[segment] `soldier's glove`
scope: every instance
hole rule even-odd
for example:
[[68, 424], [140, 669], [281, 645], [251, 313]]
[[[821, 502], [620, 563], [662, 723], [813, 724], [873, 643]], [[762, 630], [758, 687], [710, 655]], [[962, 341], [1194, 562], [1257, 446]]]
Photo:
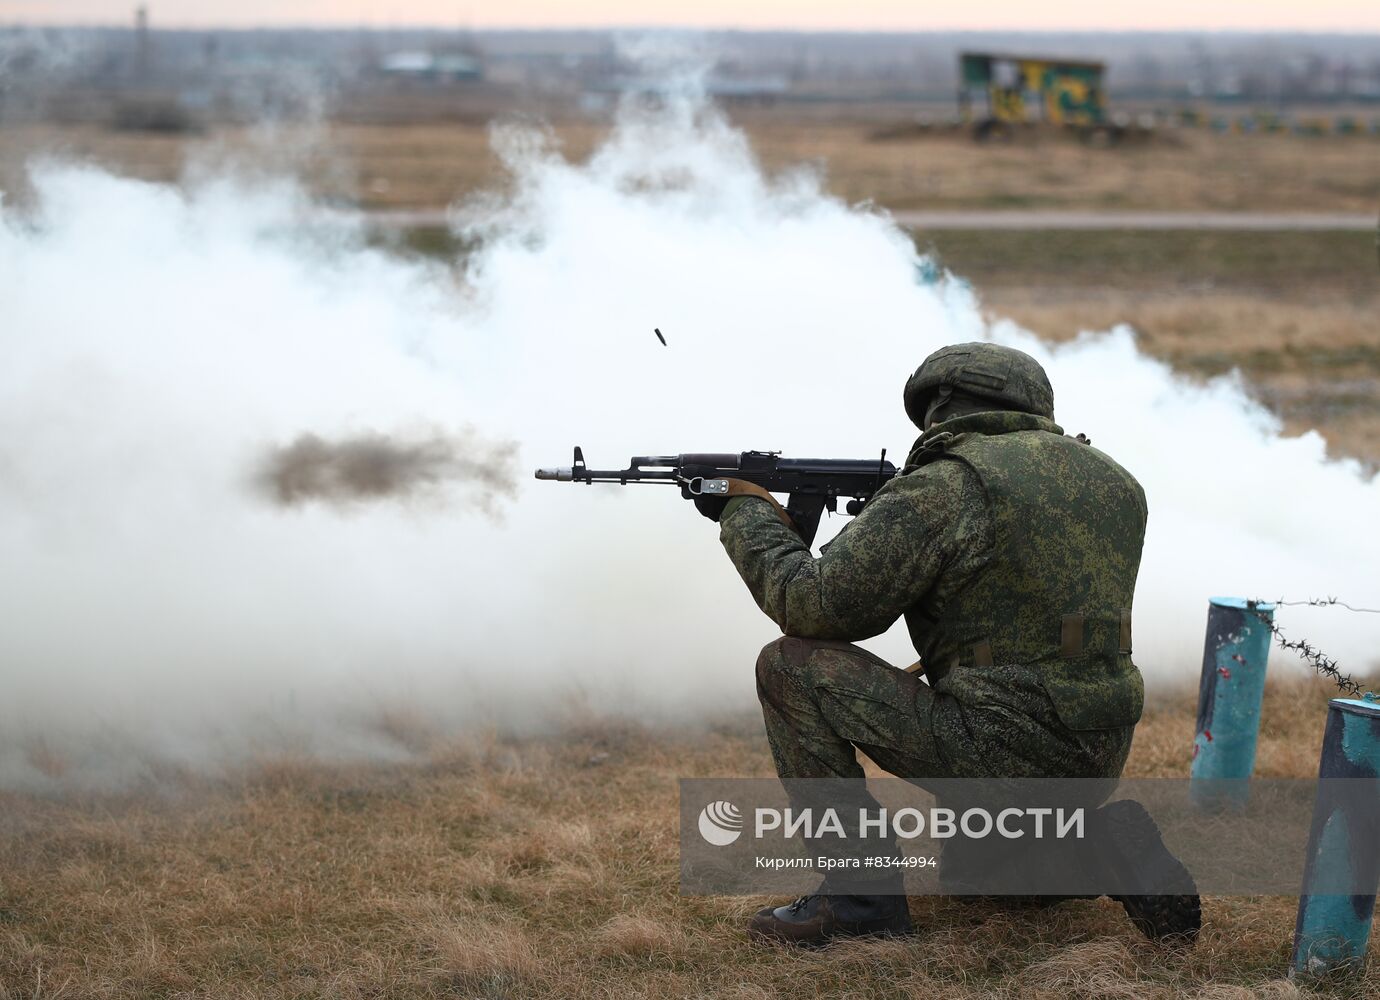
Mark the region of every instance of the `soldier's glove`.
[[731, 504], [744, 502], [744, 498], [757, 497], [769, 503], [783, 523], [792, 530], [797, 530], [783, 507], [767, 490], [755, 484], [734, 478], [728, 478], [728, 492], [724, 494], [699, 494], [694, 497], [695, 508], [704, 516], [716, 522], [720, 521], [726, 512], [726, 508]]
[[694, 507], [705, 517], [716, 522], [720, 520], [731, 497], [724, 495], [699, 495], [694, 498]]

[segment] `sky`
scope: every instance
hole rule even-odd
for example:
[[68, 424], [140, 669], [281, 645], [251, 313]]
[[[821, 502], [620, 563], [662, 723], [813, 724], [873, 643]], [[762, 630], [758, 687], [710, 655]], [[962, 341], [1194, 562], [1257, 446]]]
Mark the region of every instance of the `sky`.
[[[501, 5], [464, 0], [148, 0], [152, 23], [164, 27], [234, 27], [299, 25], [396, 27], [414, 25], [483, 28], [686, 26], [700, 28], [831, 30], [1139, 30], [1254, 30], [1327, 32], [1380, 31], [1380, 3], [1368, 0], [1221, 0], [1214, 2], [1167, 0], [1151, 3], [1089, 2], [1085, 0], [987, 0], [983, 3], [920, 3], [908, 0], [722, 0], [506, 0]], [[0, 24], [121, 24], [129, 22], [137, 0], [0, 0]]]

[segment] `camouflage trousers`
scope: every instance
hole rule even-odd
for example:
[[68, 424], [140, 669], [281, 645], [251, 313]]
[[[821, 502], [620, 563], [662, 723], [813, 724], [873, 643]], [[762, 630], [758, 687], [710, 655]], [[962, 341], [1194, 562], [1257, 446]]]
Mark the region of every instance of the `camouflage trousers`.
[[852, 643], [787, 637], [766, 645], [757, 660], [757, 686], [773, 756], [780, 778], [861, 778], [864, 774], [855, 754], [858, 749], [891, 774], [923, 784], [926, 779], [998, 777], [1114, 778], [1120, 774], [1129, 751], [1133, 727], [1076, 732], [1065, 727], [1034, 672], [1020, 666], [961, 669], [931, 687], [917, 675], [896, 668]]
[[[1114, 778], [1120, 775], [1130, 747], [1133, 727], [1077, 732], [1064, 726], [1033, 670], [1019, 666], [967, 668], [940, 679], [934, 686], [850, 643], [784, 637], [764, 647], [757, 661], [758, 690], [774, 762], [795, 809], [834, 807], [848, 832], [846, 839], [817, 845], [820, 852], [841, 857], [898, 853], [891, 835], [861, 836], [852, 817], [878, 807], [862, 780], [841, 787], [791, 779], [864, 778], [856, 753], [860, 750], [886, 771], [924, 787], [929, 779], [982, 778]], [[1006, 844], [952, 842], [944, 848], [939, 877], [948, 891], [961, 891], [967, 869], [995, 871], [994, 866], [1032, 864], [1035, 857], [1024, 840]], [[862, 878], [874, 881], [879, 892], [901, 892], [900, 875], [874, 870]], [[1109, 780], [1089, 805], [1094, 809], [1115, 783]]]

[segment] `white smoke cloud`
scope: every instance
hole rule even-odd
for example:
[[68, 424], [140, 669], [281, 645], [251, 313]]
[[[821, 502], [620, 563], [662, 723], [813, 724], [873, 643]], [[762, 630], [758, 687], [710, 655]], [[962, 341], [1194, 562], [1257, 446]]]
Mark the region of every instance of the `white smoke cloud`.
[[[0, 786], [138, 779], [165, 760], [195, 765], [289, 742], [320, 754], [403, 755], [407, 749], [368, 719], [379, 706], [406, 706], [447, 726], [472, 717], [539, 721], [566, 704], [666, 716], [751, 705], [755, 650], [774, 636], [718, 547], [715, 530], [669, 489], [524, 482], [499, 523], [446, 507], [274, 508], [246, 483], [262, 450], [305, 433], [338, 436], [472, 427], [487, 440], [517, 440], [522, 468], [565, 463], [577, 443], [595, 466], [623, 465], [631, 454], [776, 448], [795, 455], [902, 456], [914, 436], [899, 401], [905, 377], [936, 346], [990, 335], [1036, 354], [1050, 369], [1061, 421], [1120, 459], [1147, 487], [1151, 527], [1137, 604], [1137, 658], [1152, 684], [1196, 676], [1208, 595], [1337, 594], [1373, 602], [1380, 544], [1364, 520], [1380, 507], [1380, 484], [1351, 463], [1327, 461], [1319, 437], [1281, 438], [1277, 423], [1229, 379], [1195, 387], [1139, 353], [1126, 329], [1051, 348], [1007, 323], [988, 331], [962, 282], [921, 283], [912, 242], [883, 215], [843, 205], [804, 172], [770, 179], [758, 167], [744, 138], [687, 89], [655, 111], [631, 109], [591, 161], [576, 166], [527, 132], [499, 136], [513, 192], [459, 208], [456, 223], [485, 242], [462, 272], [367, 247], [358, 218], [322, 215], [293, 184], [202, 179], [185, 191], [61, 165], [36, 167], [37, 217], [4, 216], [0, 231], [0, 599]], [[1374, 659], [1375, 624], [1338, 613], [1290, 611], [1281, 619], [1357, 669]], [[869, 645], [897, 663], [913, 659], [899, 628]]]

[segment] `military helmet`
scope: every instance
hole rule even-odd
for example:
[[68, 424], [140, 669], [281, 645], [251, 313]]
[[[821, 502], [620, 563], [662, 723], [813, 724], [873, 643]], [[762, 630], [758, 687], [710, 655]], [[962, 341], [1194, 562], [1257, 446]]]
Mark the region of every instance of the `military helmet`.
[[997, 403], [996, 408], [1021, 411], [1053, 419], [1053, 391], [1045, 371], [1035, 359], [1019, 350], [990, 343], [974, 342], [947, 346], [931, 354], [908, 380], [904, 393], [905, 412], [917, 426], [923, 429], [927, 410], [935, 393], [945, 388]]

